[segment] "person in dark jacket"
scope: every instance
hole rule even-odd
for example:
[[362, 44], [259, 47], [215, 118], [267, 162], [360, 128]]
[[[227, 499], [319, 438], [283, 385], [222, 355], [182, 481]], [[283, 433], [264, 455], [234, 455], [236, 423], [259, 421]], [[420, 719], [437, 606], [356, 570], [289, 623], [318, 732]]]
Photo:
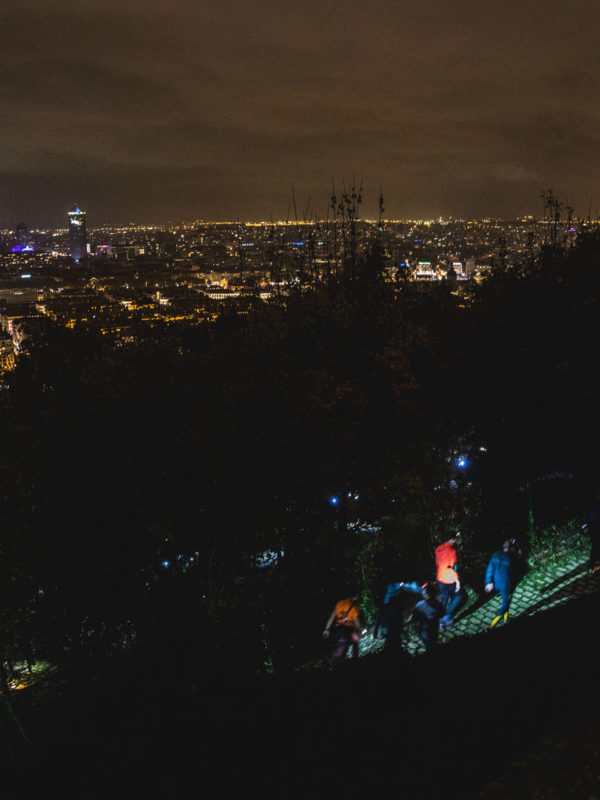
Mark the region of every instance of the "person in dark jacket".
[[378, 637], [382, 632], [385, 640], [384, 651], [396, 651], [401, 649], [404, 626], [403, 621], [402, 610], [398, 607], [398, 603], [393, 600], [392, 601], [382, 605], [376, 614], [373, 632], [374, 639]]
[[501, 599], [500, 610], [491, 623], [491, 628], [495, 627], [501, 620], [507, 623], [510, 604], [513, 592], [521, 576], [521, 571], [518, 558], [514, 551], [515, 540], [509, 539], [503, 543], [502, 549], [493, 554], [488, 565], [485, 578], [485, 591], [489, 593], [495, 590], [499, 592]]
[[[385, 639], [384, 650], [388, 651], [401, 649], [403, 642], [406, 594], [414, 593], [416, 585], [399, 582], [395, 582], [387, 585], [383, 603], [376, 614], [373, 631], [373, 636], [377, 639], [381, 632]], [[420, 594], [420, 586], [415, 590]]]
[[417, 631], [425, 647], [425, 652], [430, 653], [437, 645], [439, 626], [440, 620], [444, 611], [437, 597], [436, 585], [432, 583], [428, 583], [423, 586], [421, 591], [423, 599], [416, 604], [413, 615], [417, 625]]

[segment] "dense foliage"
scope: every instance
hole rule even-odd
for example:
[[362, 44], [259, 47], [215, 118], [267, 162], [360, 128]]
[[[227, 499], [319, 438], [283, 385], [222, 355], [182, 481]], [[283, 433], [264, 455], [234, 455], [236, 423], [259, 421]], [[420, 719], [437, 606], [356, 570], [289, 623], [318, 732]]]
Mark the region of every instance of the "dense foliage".
[[[464, 570], [477, 582], [482, 555], [496, 547], [506, 531], [522, 535], [574, 517], [598, 476], [590, 444], [597, 440], [600, 243], [592, 235], [568, 251], [545, 251], [537, 262], [510, 268], [501, 265], [483, 283], [388, 284], [368, 272], [302, 289], [280, 302], [242, 313], [226, 312], [214, 325], [167, 327], [142, 345], [115, 348], [99, 335], [50, 327], [38, 337], [0, 394], [0, 466], [3, 515], [0, 533], [1, 645], [6, 657], [24, 657], [30, 650], [56, 661], [106, 658], [131, 643], [161, 670], [172, 660], [191, 677], [223, 664], [255, 671], [267, 665], [299, 664], [318, 651], [318, 633], [338, 594], [353, 586], [375, 602], [386, 580], [430, 577], [432, 545], [455, 524], [464, 530]], [[271, 566], [258, 566], [264, 552], [277, 559]]]

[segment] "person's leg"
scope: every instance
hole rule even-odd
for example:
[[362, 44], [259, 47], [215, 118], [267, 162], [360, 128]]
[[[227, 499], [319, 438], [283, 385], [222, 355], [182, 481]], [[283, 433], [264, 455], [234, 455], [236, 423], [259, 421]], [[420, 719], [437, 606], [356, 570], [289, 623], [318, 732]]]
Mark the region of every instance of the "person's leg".
[[508, 619], [508, 614], [512, 593], [509, 587], [501, 587], [499, 590], [501, 598], [501, 605], [498, 614], [491, 623], [491, 627], [494, 627], [502, 620], [507, 623]]
[[444, 613], [447, 613], [446, 610], [450, 602], [455, 588], [454, 584], [448, 584], [437, 581], [438, 589], [438, 597], [440, 604], [444, 610]]
[[501, 593], [501, 601], [500, 616], [501, 614], [506, 622], [508, 616], [509, 608], [512, 596], [512, 590], [507, 586]]
[[454, 617], [460, 609], [466, 602], [467, 598], [467, 593], [463, 588], [459, 592], [455, 591], [448, 608], [446, 612], [446, 616]]
[[425, 652], [428, 653], [432, 652], [435, 648], [437, 644], [437, 628], [433, 624], [430, 626], [428, 625], [424, 627], [421, 633], [421, 638], [425, 647]]
[[456, 591], [456, 584], [440, 584], [439, 585], [444, 587], [444, 600], [442, 603], [442, 607], [446, 610], [440, 622], [440, 628], [452, 625], [454, 615], [458, 606], [460, 605], [461, 599], [460, 593]]
[[338, 626], [334, 631], [332, 647], [331, 665], [335, 666], [345, 660], [351, 642], [349, 629], [344, 626]]
[[385, 645], [384, 649], [388, 650], [393, 649], [399, 649], [402, 645], [403, 623], [401, 615], [390, 609], [385, 620], [386, 629], [385, 640]]

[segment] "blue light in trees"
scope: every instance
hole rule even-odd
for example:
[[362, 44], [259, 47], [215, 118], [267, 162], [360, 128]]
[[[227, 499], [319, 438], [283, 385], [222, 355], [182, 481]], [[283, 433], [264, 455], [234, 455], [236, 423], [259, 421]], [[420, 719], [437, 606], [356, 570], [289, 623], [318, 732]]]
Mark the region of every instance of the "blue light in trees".
[[339, 501], [339, 498], [336, 496], [332, 496], [329, 501], [331, 505], [335, 506], [338, 505]]
[[456, 463], [457, 467], [461, 469], [464, 469], [468, 466], [468, 462], [466, 458], [467, 457], [461, 456], [456, 459]]

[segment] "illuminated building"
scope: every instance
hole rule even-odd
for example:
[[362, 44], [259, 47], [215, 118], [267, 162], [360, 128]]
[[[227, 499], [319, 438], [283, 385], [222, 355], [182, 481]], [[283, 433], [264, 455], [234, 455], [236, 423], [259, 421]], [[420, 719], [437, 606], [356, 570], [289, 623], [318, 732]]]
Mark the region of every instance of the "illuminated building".
[[15, 364], [14, 345], [12, 339], [7, 335], [0, 331], [0, 372], [8, 371], [14, 368]]
[[69, 224], [69, 236], [70, 254], [76, 263], [87, 256], [86, 225], [86, 217], [85, 212], [81, 211], [76, 203], [72, 210], [68, 212]]
[[29, 239], [29, 229], [25, 223], [22, 222], [17, 225], [16, 230], [16, 245], [22, 248], [26, 247], [30, 244]]
[[34, 249], [31, 245], [30, 240], [29, 229], [25, 223], [21, 222], [16, 226], [16, 243], [12, 246], [11, 251], [13, 253], [33, 253]]

